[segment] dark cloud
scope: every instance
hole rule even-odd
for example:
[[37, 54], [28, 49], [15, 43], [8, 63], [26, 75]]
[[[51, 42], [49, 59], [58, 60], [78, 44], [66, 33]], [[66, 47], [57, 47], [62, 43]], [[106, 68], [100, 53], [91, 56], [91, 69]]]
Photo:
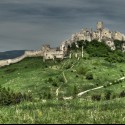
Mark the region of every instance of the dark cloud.
[[103, 20], [106, 26], [112, 30], [118, 30], [124, 33], [125, 33], [125, 25], [124, 27], [125, 15], [124, 17], [125, 7], [124, 9], [125, 1], [123, 0], [0, 0], [0, 51], [12, 50], [21, 49], [37, 49], [41, 47], [41, 45], [47, 43], [52, 45], [53, 46], [58, 46], [61, 42], [62, 41], [70, 37], [71, 34], [76, 32], [80, 30], [80, 29], [84, 27], [95, 28], [96, 22], [102, 20]]

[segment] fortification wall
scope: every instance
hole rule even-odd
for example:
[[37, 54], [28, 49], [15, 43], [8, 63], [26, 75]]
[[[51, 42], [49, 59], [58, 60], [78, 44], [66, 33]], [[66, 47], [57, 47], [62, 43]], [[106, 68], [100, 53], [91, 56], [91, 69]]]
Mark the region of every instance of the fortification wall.
[[19, 57], [14, 59], [2, 60], [0, 62], [0, 67], [1, 67], [15, 63], [19, 62], [25, 58], [26, 57], [25, 54]]
[[36, 57], [43, 56], [43, 51], [39, 50], [41, 51], [25, 51], [25, 56], [28, 57]]
[[7, 65], [9, 65], [8, 62], [8, 60], [1, 60], [0, 63], [0, 67]]
[[2, 60], [0, 62], [0, 67], [6, 66], [12, 64], [17, 63], [23, 60], [24, 58], [29, 57], [36, 57], [43, 56], [43, 51], [39, 50], [41, 51], [25, 51], [24, 55], [21, 56], [14, 59]]

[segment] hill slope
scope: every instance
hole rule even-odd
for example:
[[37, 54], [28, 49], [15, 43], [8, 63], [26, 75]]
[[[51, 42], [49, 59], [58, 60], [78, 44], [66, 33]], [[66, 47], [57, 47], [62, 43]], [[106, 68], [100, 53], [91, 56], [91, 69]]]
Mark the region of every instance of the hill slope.
[[[84, 58], [78, 57], [80, 58], [75, 58], [76, 52], [79, 56], [81, 54], [81, 50], [72, 49], [72, 59], [66, 59], [62, 61], [58, 60], [53, 61], [49, 60], [45, 62], [42, 61], [42, 58], [27, 58], [20, 62], [6, 67], [2, 67], [0, 71], [0, 84], [2, 87], [9, 88], [15, 92], [19, 92], [29, 94], [33, 97], [33, 101], [23, 101], [16, 105], [5, 106], [1, 106], [0, 118], [0, 123], [125, 123], [124, 118], [124, 112], [123, 107], [124, 109], [125, 102], [123, 97], [125, 96], [124, 91], [124, 87], [125, 82], [120, 82], [111, 86], [110, 87], [108, 83], [112, 82], [124, 76], [125, 66], [124, 62], [119, 63], [110, 62], [105, 59], [107, 57], [94, 57], [90, 54], [88, 54], [84, 49]], [[83, 91], [97, 87], [101, 86], [105, 84], [105, 88], [100, 89], [88, 93], [79, 98], [76, 97], [76, 94]], [[72, 100], [63, 100], [62, 97], [68, 97], [73, 95], [74, 99]]]

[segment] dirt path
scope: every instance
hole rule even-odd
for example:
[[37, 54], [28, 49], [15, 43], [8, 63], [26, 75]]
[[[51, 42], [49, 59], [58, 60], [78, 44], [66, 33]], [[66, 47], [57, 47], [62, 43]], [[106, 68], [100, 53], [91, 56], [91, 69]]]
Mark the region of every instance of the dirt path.
[[[77, 97], [80, 97], [85, 94], [92, 91], [104, 88], [104, 86], [99, 86], [101, 87], [98, 87], [84, 91], [77, 94]], [[69, 96], [71, 97], [63, 97], [64, 100], [69, 100], [73, 99], [73, 96]], [[121, 83], [124, 79], [125, 81], [125, 77], [123, 77], [119, 79], [114, 82], [121, 81]], [[108, 83], [111, 85], [113, 85], [113, 83]]]

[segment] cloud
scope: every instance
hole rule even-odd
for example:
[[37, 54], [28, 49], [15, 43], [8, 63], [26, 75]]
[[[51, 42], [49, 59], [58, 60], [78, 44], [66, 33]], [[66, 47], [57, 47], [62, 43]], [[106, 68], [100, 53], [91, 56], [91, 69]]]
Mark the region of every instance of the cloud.
[[95, 28], [96, 22], [102, 20], [103, 20], [106, 26], [107, 27], [108, 27], [112, 30], [118, 30], [124, 33], [125, 33], [125, 28], [124, 24], [125, 16], [124, 17], [125, 7], [124, 9], [125, 1], [123, 0], [0, 0], [0, 51], [12, 50], [19, 49], [36, 49], [40, 48], [42, 44], [48, 43], [52, 45], [53, 46], [59, 46], [60, 42], [70, 37], [72, 33], [78, 32], [80, 29], [84, 27]]

